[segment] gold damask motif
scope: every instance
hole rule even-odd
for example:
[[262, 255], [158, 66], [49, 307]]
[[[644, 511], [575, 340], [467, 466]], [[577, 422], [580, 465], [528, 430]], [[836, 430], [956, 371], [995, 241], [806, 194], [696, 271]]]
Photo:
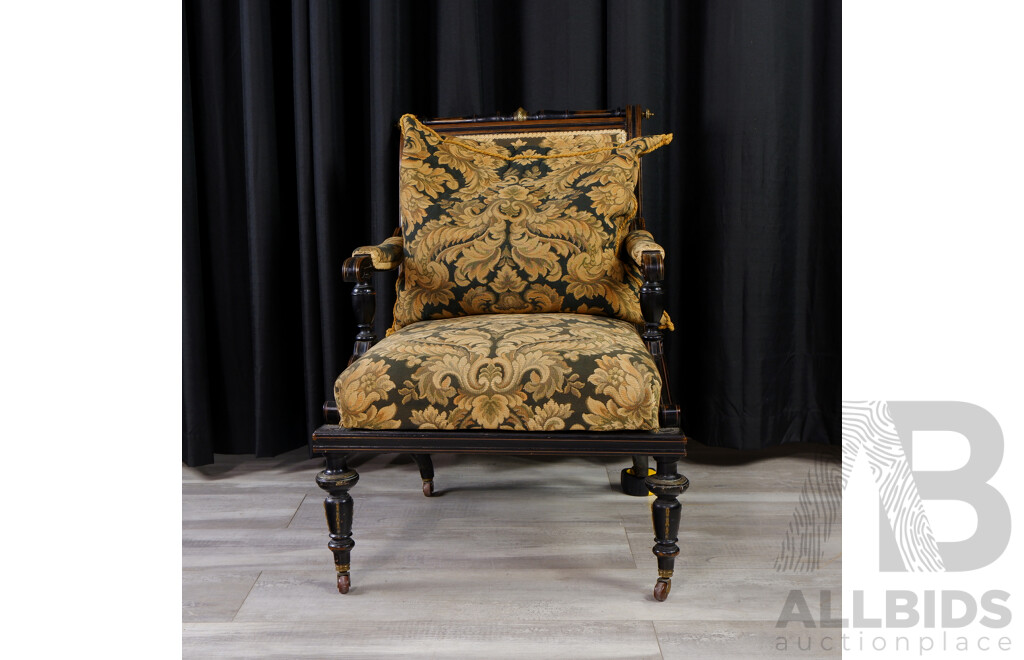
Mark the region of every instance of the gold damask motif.
[[586, 315], [541, 313], [525, 315], [488, 314], [410, 324], [380, 341], [340, 375], [334, 387], [342, 425], [350, 428], [407, 429], [490, 429], [542, 431], [571, 430], [656, 430], [661, 381], [654, 363], [633, 326], [622, 320]]
[[648, 136], [618, 143], [615, 134], [592, 132], [501, 137], [489, 136], [482, 140], [442, 137], [408, 114], [400, 122], [403, 134], [399, 195], [405, 256], [394, 312], [394, 330], [417, 321], [487, 313], [570, 312], [617, 317], [633, 323], [643, 323], [637, 296], [642, 282], [636, 267], [619, 259], [621, 244], [636, 209], [635, 189], [640, 156], [670, 142], [671, 135]]
[[339, 409], [345, 411], [342, 415], [342, 424], [350, 428], [387, 429], [399, 428], [400, 423], [394, 419], [396, 411], [396, 404], [382, 405], [379, 409], [376, 404], [384, 401], [388, 398], [389, 392], [395, 389], [395, 385], [387, 374], [389, 367], [384, 361], [360, 359], [348, 367], [337, 380], [335, 384], [335, 396]]

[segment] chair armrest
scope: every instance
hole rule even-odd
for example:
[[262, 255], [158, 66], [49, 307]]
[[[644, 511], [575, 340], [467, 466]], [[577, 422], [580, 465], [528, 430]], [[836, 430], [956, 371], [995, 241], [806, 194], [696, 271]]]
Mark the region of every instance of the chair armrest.
[[673, 402], [669, 386], [669, 376], [664, 356], [664, 343], [662, 330], [674, 330], [674, 326], [664, 306], [664, 293], [661, 284], [665, 277], [664, 256], [664, 249], [654, 241], [653, 236], [645, 230], [635, 230], [626, 236], [625, 248], [631, 259], [637, 263], [644, 282], [640, 290], [640, 305], [644, 320], [642, 339], [658, 367], [662, 380], [662, 387], [659, 408], [659, 425], [663, 428], [674, 428], [680, 425], [680, 407]]
[[645, 322], [649, 323], [654, 319], [649, 315], [655, 312], [648, 305], [653, 299], [651, 295], [656, 289], [658, 293], [658, 303], [657, 322], [660, 330], [674, 331], [675, 327], [667, 311], [663, 309], [660, 299], [661, 286], [657, 284], [663, 281], [665, 276], [664, 260], [665, 256], [665, 249], [657, 243], [650, 232], [646, 230], [634, 230], [628, 233], [624, 241], [624, 250], [632, 261], [639, 267], [640, 273], [645, 283], [641, 291], [641, 307], [645, 318]]
[[649, 231], [640, 229], [629, 232], [624, 241], [624, 251], [637, 266], [644, 268], [644, 263], [643, 256], [644, 252], [657, 252], [663, 260], [665, 253], [665, 249], [656, 242], [653, 236]]
[[[623, 250], [639, 268], [641, 275], [648, 286], [654, 283], [663, 281], [665, 273], [664, 267], [665, 251], [663, 247], [657, 243], [652, 234], [648, 230], [638, 229], [628, 233], [623, 243]], [[666, 311], [661, 311], [659, 323], [660, 329], [673, 331], [675, 327]]]
[[373, 269], [380, 271], [396, 269], [404, 259], [404, 244], [402, 236], [392, 236], [377, 246], [364, 246], [356, 248], [352, 253], [352, 257], [365, 256], [370, 257]]

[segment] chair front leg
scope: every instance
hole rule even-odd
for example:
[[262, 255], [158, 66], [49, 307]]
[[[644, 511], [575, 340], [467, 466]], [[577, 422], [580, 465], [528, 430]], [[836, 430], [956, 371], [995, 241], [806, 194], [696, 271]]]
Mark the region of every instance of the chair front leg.
[[434, 474], [434, 470], [431, 458], [429, 454], [412, 454], [413, 458], [418, 466], [422, 482], [422, 488], [424, 496], [429, 497], [433, 496], [434, 488], [433, 480]]
[[340, 593], [347, 594], [350, 587], [350, 551], [354, 544], [352, 537], [353, 500], [347, 491], [357, 483], [359, 476], [355, 470], [347, 467], [345, 454], [328, 454], [326, 460], [326, 469], [316, 476], [316, 484], [328, 493], [324, 503], [324, 507], [330, 536], [328, 547], [333, 552], [337, 576], [337, 586]]
[[689, 483], [687, 478], [676, 472], [678, 456], [655, 456], [657, 466], [656, 473], [647, 477], [646, 482], [648, 489], [657, 496], [652, 505], [652, 515], [655, 537], [653, 553], [657, 558], [659, 576], [654, 589], [654, 598], [658, 601], [666, 600], [670, 591], [675, 559], [680, 550], [677, 544], [681, 512], [681, 506], [677, 497], [688, 489]]

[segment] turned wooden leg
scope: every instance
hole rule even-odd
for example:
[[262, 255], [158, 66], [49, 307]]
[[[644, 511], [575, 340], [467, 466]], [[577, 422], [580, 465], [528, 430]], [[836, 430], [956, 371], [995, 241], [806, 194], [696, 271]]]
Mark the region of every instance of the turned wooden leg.
[[680, 552], [677, 544], [681, 510], [677, 497], [689, 487], [688, 479], [676, 472], [678, 456], [656, 456], [657, 469], [655, 474], [647, 477], [646, 484], [649, 490], [656, 495], [656, 499], [652, 504], [652, 516], [655, 535], [655, 543], [652, 553], [657, 557], [659, 577], [654, 589], [654, 598], [659, 601], [665, 601], [670, 591], [675, 558]]
[[351, 537], [353, 506], [353, 500], [347, 491], [357, 483], [359, 477], [356, 471], [347, 467], [346, 458], [343, 454], [328, 454], [326, 460], [326, 469], [316, 476], [316, 484], [328, 493], [324, 503], [325, 512], [330, 535], [329, 548], [333, 553], [337, 575], [337, 584], [339, 592], [343, 594], [348, 593], [350, 586], [350, 550], [355, 545]]
[[418, 466], [422, 482], [423, 494], [427, 497], [431, 497], [434, 491], [434, 486], [433, 482], [434, 472], [432, 461], [429, 454], [412, 454], [413, 458]]

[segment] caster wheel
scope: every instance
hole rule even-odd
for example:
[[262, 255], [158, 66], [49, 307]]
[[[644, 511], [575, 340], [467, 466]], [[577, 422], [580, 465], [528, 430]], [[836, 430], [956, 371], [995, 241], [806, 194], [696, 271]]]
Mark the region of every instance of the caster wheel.
[[422, 487], [423, 493], [425, 497], [431, 497], [434, 492], [434, 486], [432, 481], [424, 481]]
[[350, 576], [347, 574], [341, 574], [343, 575], [338, 575], [337, 580], [338, 591], [342, 594], [346, 594], [349, 592], [350, 584]]
[[665, 579], [659, 578], [655, 586], [653, 593], [655, 600], [662, 602], [666, 600], [670, 592], [671, 587], [671, 583], [670, 579]]
[[[632, 468], [624, 468], [620, 473], [620, 482], [623, 492], [628, 495], [642, 497], [646, 497], [649, 493], [645, 481], [645, 477], [638, 477], [634, 475]], [[648, 470], [652, 474], [656, 471]]]

